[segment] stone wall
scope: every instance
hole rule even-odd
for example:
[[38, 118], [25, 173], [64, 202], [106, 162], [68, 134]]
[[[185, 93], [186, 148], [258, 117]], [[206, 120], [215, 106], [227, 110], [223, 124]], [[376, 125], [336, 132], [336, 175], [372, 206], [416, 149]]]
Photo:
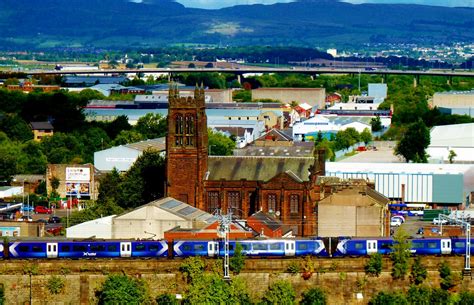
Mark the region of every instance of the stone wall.
[[[151, 296], [155, 297], [165, 292], [172, 293], [185, 293], [185, 283], [178, 269], [183, 260], [140, 260], [124, 259], [112, 260], [99, 259], [95, 260], [40, 260], [36, 261], [4, 260], [0, 268], [0, 282], [5, 288], [6, 304], [28, 304], [31, 296], [32, 304], [97, 304], [96, 294], [109, 274], [118, 273], [142, 278], [147, 283]], [[310, 287], [322, 287], [328, 294], [328, 304], [367, 304], [369, 299], [378, 292], [385, 289], [394, 289], [407, 290], [409, 285], [408, 277], [404, 280], [393, 280], [390, 274], [391, 265], [389, 259], [384, 258], [384, 271], [380, 277], [367, 277], [363, 271], [367, 258], [343, 259], [320, 259], [312, 258], [315, 272], [309, 279], [305, 280], [300, 273], [292, 274], [286, 272], [290, 263], [302, 263], [304, 259], [247, 259], [245, 270], [236, 277], [244, 278], [253, 298], [261, 298], [269, 285], [279, 279], [289, 280], [299, 295]], [[439, 287], [438, 264], [444, 259], [448, 262], [454, 272], [463, 270], [464, 257], [425, 257], [422, 261], [429, 271], [425, 283], [432, 287]], [[47, 287], [48, 280], [54, 275], [64, 278], [65, 288], [57, 295], [51, 294]], [[470, 290], [474, 290], [474, 285], [470, 278], [464, 278], [457, 287], [458, 291], [462, 286]]]

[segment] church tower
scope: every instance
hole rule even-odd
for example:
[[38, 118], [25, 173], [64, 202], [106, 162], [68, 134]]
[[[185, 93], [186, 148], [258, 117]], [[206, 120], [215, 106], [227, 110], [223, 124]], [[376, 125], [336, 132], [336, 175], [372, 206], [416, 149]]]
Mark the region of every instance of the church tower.
[[208, 147], [207, 120], [205, 112], [205, 95], [203, 85], [195, 87], [194, 97], [180, 97], [177, 84], [171, 84], [169, 89], [168, 130], [166, 142], [166, 154], [167, 195], [189, 204], [198, 208], [203, 209], [202, 202], [205, 176], [207, 171]]

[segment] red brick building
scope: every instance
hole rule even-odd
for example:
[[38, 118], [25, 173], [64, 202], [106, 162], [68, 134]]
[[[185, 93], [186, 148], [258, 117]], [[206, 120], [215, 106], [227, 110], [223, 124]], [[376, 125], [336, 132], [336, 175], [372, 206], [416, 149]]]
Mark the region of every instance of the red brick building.
[[315, 205], [320, 199], [319, 187], [316, 182], [318, 177], [324, 175], [325, 171], [324, 151], [318, 151], [314, 157], [236, 157], [232, 156], [224, 157], [208, 156], [207, 120], [205, 112], [204, 88], [195, 88], [194, 97], [180, 97], [176, 86], [172, 86], [169, 91], [169, 102], [167, 148], [167, 195], [175, 198], [205, 211], [212, 212], [219, 208], [225, 211], [232, 209], [233, 213], [244, 219], [260, 210], [274, 213], [280, 221], [293, 230], [294, 234], [304, 236], [317, 235]]

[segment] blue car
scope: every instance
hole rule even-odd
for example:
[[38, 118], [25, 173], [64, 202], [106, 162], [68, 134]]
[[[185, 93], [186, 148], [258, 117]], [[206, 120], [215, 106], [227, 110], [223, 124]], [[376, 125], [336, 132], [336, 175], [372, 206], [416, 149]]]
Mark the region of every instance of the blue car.
[[348, 256], [364, 256], [376, 253], [385, 254], [389, 254], [393, 245], [393, 240], [390, 238], [375, 238], [371, 239], [349, 238], [344, 238], [339, 240], [336, 250], [334, 254], [335, 257]]

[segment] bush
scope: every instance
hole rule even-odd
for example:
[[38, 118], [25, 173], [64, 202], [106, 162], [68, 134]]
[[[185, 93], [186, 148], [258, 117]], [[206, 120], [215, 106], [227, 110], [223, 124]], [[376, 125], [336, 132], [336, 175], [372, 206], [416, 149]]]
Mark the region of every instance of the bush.
[[299, 263], [295, 261], [291, 261], [288, 266], [287, 268], [287, 272], [292, 274], [296, 274], [300, 272], [301, 268], [300, 264]]
[[431, 290], [430, 300], [429, 304], [432, 305], [451, 305], [450, 294], [448, 291], [442, 289], [436, 288], [435, 288]]
[[145, 284], [142, 280], [132, 278], [128, 276], [124, 275], [109, 275], [103, 285], [101, 290], [99, 293], [99, 304], [142, 304], [146, 302], [148, 298], [147, 292]]
[[470, 304], [474, 304], [474, 293], [467, 291], [463, 291], [459, 294], [459, 298], [455, 304], [458, 305]]
[[425, 280], [427, 276], [427, 272], [426, 268], [422, 265], [420, 256], [417, 256], [414, 261], [413, 265], [411, 267], [410, 282], [413, 284], [417, 285], [421, 284]]
[[369, 301], [369, 305], [408, 305], [408, 303], [404, 295], [400, 293], [392, 292], [387, 292], [381, 291], [383, 292], [380, 292]]
[[327, 303], [327, 298], [325, 293], [322, 289], [318, 288], [311, 288], [302, 294], [302, 299], [300, 303], [302, 305], [326, 305]]
[[229, 263], [229, 267], [231, 271], [238, 275], [245, 265], [245, 257], [242, 253], [242, 246], [240, 243], [236, 243], [234, 254], [230, 259]]
[[370, 258], [364, 268], [365, 269], [365, 273], [372, 276], [377, 276], [377, 277], [381, 274], [383, 265], [382, 255], [379, 253], [375, 253], [370, 256]]
[[396, 233], [393, 238], [394, 239], [394, 243], [392, 247], [392, 251], [390, 255], [393, 263], [392, 274], [393, 279], [404, 279], [409, 267], [409, 259], [411, 255], [410, 249], [411, 247], [411, 243], [409, 240], [409, 235], [402, 229], [398, 229]]
[[159, 305], [178, 305], [179, 303], [175, 296], [171, 294], [170, 294], [167, 293], [159, 295], [156, 299], [156, 303]]
[[438, 270], [440, 274], [441, 279], [440, 283], [440, 287], [445, 290], [447, 290], [453, 287], [454, 287], [454, 282], [452, 274], [451, 269], [446, 261], [443, 261], [439, 266]]
[[47, 285], [47, 288], [51, 294], [59, 294], [63, 289], [65, 285], [64, 279], [60, 277], [56, 276], [53, 276], [49, 278], [46, 287]]
[[275, 305], [279, 304], [284, 305], [294, 304], [295, 302], [296, 294], [291, 284], [287, 281], [281, 280], [282, 281], [277, 281], [271, 285], [269, 287], [262, 300], [261, 304], [270, 305]]
[[180, 265], [179, 269], [186, 277], [188, 281], [188, 282], [192, 282], [195, 278], [203, 273], [205, 266], [205, 264], [203, 260], [199, 257], [190, 257], [185, 259], [183, 263]]
[[411, 286], [407, 293], [407, 300], [409, 304], [424, 305], [430, 305], [430, 302], [431, 292], [430, 288], [419, 286]]

